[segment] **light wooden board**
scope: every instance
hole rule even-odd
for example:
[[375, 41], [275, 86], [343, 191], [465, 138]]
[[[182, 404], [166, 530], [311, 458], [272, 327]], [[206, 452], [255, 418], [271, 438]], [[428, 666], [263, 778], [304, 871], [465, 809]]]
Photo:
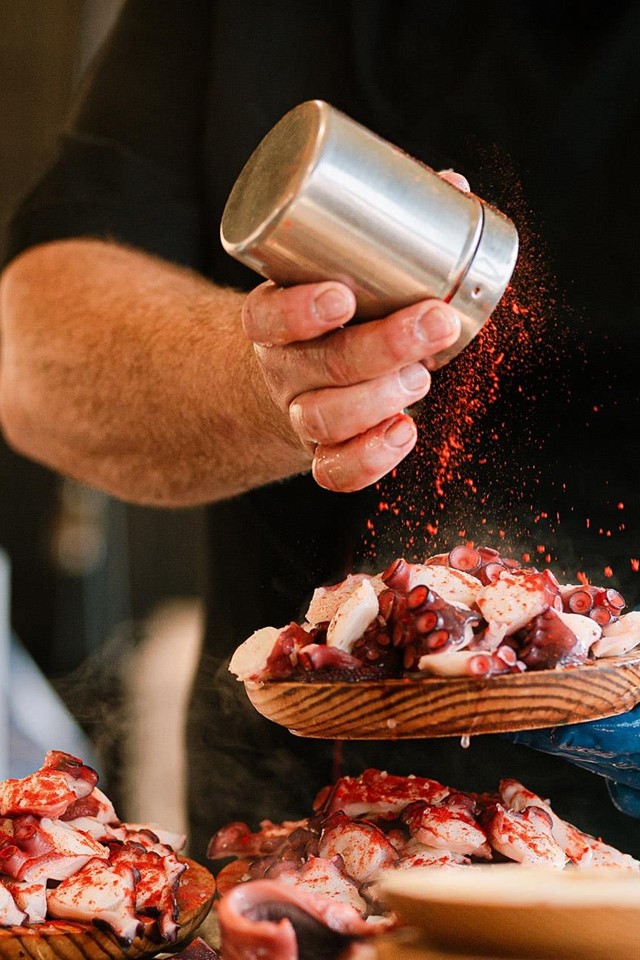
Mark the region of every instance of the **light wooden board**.
[[[363, 949], [362, 958], [357, 951], [353, 960], [492, 960], [491, 955], [472, 954], [467, 952], [462, 953], [442, 947], [437, 947], [416, 935], [403, 936], [403, 931], [396, 935], [382, 936], [365, 945]], [[516, 957], [511, 960], [528, 960], [523, 957]], [[500, 960], [494, 955], [493, 960]]]
[[275, 681], [263, 684], [245, 683], [248, 698], [259, 713], [297, 735], [312, 738], [359, 740], [426, 738], [496, 733], [547, 727], [597, 719], [626, 712], [640, 702], [640, 652], [624, 656], [602, 659], [574, 668], [535, 671], [485, 678], [424, 678], [353, 682], [309, 682]]
[[[441, 951], [488, 958], [528, 958], [532, 960], [616, 960], [638, 956], [640, 917], [640, 875], [620, 870], [558, 870], [502, 864], [452, 871], [435, 871], [423, 868], [383, 874], [380, 880], [382, 898], [407, 922], [417, 929], [436, 956]], [[395, 955], [382, 952], [380, 960], [395, 959]], [[416, 960], [421, 956], [417, 952], [407, 957]], [[405, 955], [398, 951], [398, 960]]]
[[[177, 946], [161, 940], [154, 934], [155, 923], [150, 921], [144, 935], [135, 939], [129, 948], [122, 948], [114, 934], [89, 924], [63, 921], [53, 921], [38, 925], [0, 928], [0, 959], [5, 960], [118, 960], [149, 957]], [[210, 910], [215, 891], [215, 879], [206, 869], [193, 861], [187, 860], [190, 868], [181, 875], [177, 899], [180, 912], [180, 927], [178, 943], [188, 940], [202, 922]]]

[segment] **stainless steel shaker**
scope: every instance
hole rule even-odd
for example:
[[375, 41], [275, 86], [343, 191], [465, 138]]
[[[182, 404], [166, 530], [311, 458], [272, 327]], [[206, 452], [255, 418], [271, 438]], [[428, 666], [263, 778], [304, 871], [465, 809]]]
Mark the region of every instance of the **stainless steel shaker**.
[[356, 294], [358, 319], [378, 318], [430, 296], [448, 301], [460, 312], [463, 330], [457, 342], [434, 359], [438, 367], [453, 357], [477, 334], [503, 295], [515, 265], [518, 248], [518, 234], [511, 220], [473, 195], [462, 193], [429, 168], [321, 100], [299, 104], [282, 118], [256, 148], [240, 174], [227, 200], [221, 223], [221, 241], [227, 253], [282, 286], [333, 279], [346, 283]]

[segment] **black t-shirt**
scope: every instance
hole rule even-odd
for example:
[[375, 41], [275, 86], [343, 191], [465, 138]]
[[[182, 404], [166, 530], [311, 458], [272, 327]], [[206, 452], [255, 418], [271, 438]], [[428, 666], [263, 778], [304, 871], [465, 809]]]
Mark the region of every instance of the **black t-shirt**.
[[[483, 490], [503, 485], [503, 496], [493, 496], [496, 528], [509, 527], [513, 485], [518, 485], [518, 523], [535, 543], [536, 519], [562, 514], [562, 523], [544, 526], [545, 545], [572, 570], [585, 569], [595, 578], [612, 563], [616, 582], [635, 603], [640, 592], [630, 560], [639, 555], [637, 484], [639, 395], [635, 365], [640, 334], [633, 288], [637, 271], [639, 74], [640, 4], [541, 0], [529, 3], [398, 0], [252, 3], [247, 0], [130, 0], [88, 78], [83, 97], [60, 141], [59, 155], [12, 220], [10, 254], [44, 240], [82, 235], [112, 238], [197, 269], [217, 282], [250, 289], [258, 279], [223, 252], [217, 235], [223, 205], [237, 175], [258, 141], [289, 108], [309, 98], [323, 98], [436, 169], [450, 166], [468, 175], [473, 187], [543, 239], [544, 255], [535, 244], [528, 251], [528, 293], [551, 317], [538, 353], [493, 404], [479, 430], [474, 478], [479, 516], [487, 510]], [[403, 522], [392, 510], [378, 516], [378, 555], [373, 559], [365, 530], [381, 496], [375, 489], [344, 497], [320, 490], [309, 477], [298, 477], [210, 507], [211, 554], [207, 638], [192, 697], [188, 734], [192, 850], [200, 857], [209, 834], [225, 820], [299, 817], [331, 774], [332, 744], [298, 739], [258, 717], [226, 670], [225, 658], [253, 629], [298, 618], [314, 586], [337, 579], [354, 566], [380, 567], [403, 547]], [[358, 774], [365, 764], [435, 777], [463, 789], [492, 789], [500, 776], [519, 776], [585, 829], [640, 855], [639, 825], [612, 809], [602, 779], [493, 737], [479, 737], [466, 752], [453, 740], [345, 745], [345, 771]], [[417, 478], [411, 457], [391, 483], [413, 487], [412, 500], [424, 514], [424, 555], [443, 548], [460, 522], [455, 502], [439, 539], [428, 540], [428, 519], [441, 508], [425, 472]], [[439, 441], [428, 404], [443, 404], [464, 370], [456, 361], [438, 378], [421, 416], [426, 447]], [[483, 443], [502, 433], [511, 450], [482, 457]], [[465, 536], [474, 535], [474, 501], [465, 491]], [[530, 264], [549, 266], [539, 278]]]

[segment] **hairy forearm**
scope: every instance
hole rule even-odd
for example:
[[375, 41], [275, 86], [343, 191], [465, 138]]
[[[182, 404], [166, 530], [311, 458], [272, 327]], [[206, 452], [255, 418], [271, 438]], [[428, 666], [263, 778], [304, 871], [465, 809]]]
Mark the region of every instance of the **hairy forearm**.
[[2, 279], [0, 314], [2, 341], [0, 379], [0, 413], [6, 438], [20, 452], [66, 474], [134, 502], [172, 506], [202, 503], [230, 496], [307, 469], [310, 459], [293, 436], [288, 420], [272, 403], [255, 360], [253, 347], [242, 332], [240, 313], [244, 297], [240, 292], [213, 285], [199, 275], [118, 245], [89, 240], [70, 240], [35, 247], [10, 264]]

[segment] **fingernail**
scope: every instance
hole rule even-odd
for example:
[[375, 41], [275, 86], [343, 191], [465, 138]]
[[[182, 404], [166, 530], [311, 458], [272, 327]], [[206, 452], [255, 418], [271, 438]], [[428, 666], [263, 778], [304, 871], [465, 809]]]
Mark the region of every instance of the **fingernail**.
[[387, 429], [384, 434], [384, 440], [387, 445], [392, 447], [399, 448], [404, 447], [415, 438], [416, 428], [412, 422], [405, 419], [400, 419], [394, 421]]
[[418, 319], [418, 327], [421, 337], [429, 343], [437, 342], [459, 334], [460, 330], [460, 320], [456, 312], [452, 308], [446, 309], [436, 307], [429, 310]]
[[326, 322], [331, 322], [350, 314], [353, 305], [349, 297], [339, 290], [335, 288], [331, 288], [324, 291], [315, 298], [314, 303], [314, 309], [319, 320]]
[[401, 369], [399, 373], [400, 380], [404, 388], [410, 393], [422, 392], [428, 387], [430, 380], [430, 376], [428, 372], [422, 364], [416, 363]]

